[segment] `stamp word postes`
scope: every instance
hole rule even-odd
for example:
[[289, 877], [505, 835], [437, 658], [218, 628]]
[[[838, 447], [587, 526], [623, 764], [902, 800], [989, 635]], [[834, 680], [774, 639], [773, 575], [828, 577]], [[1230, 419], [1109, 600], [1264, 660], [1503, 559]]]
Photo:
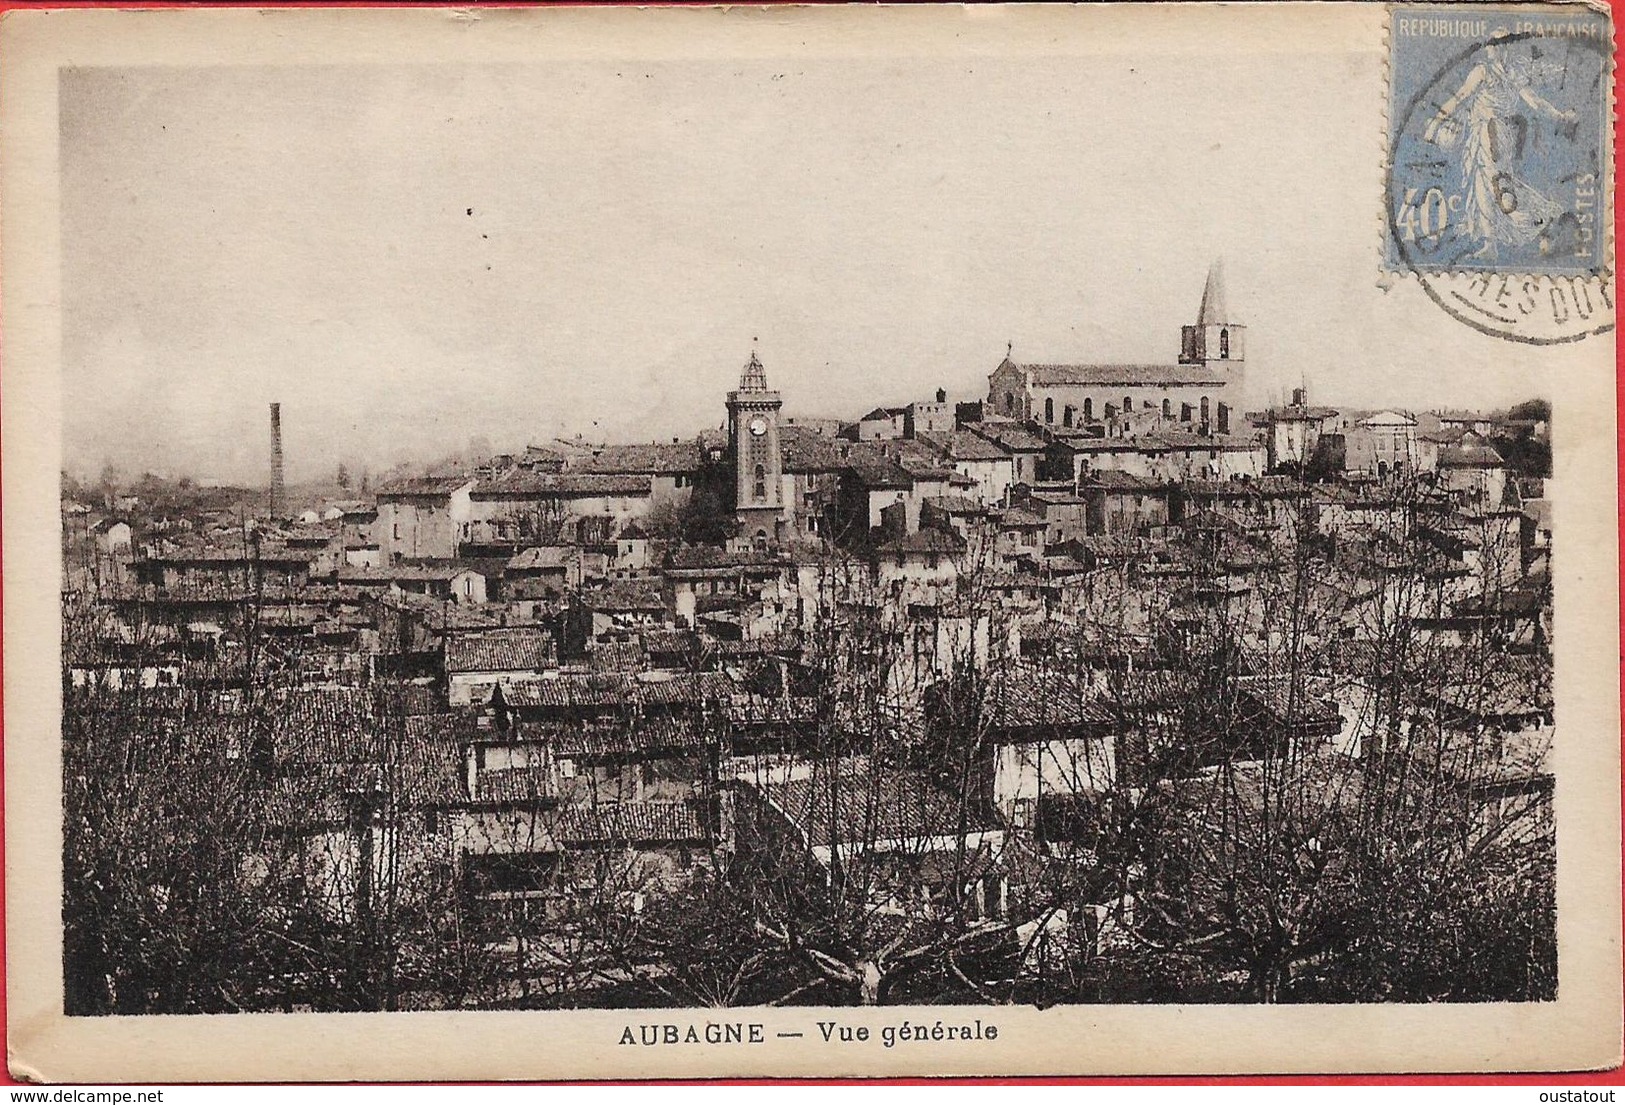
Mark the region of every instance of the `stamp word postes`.
[[1610, 25], [1606, 15], [1580, 4], [1558, 5], [1394, 5], [1390, 10], [1390, 90], [1384, 264], [1388, 272], [1416, 274], [1432, 299], [1463, 322], [1496, 336], [1539, 344], [1572, 340], [1612, 328], [1612, 295], [1608, 231], [1610, 189], [1608, 135]]

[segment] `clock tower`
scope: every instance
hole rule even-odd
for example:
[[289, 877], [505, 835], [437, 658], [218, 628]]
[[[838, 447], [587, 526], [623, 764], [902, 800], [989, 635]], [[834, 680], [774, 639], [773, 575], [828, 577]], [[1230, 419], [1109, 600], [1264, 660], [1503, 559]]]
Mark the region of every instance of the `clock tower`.
[[743, 369], [738, 389], [729, 393], [727, 398], [729, 438], [735, 474], [735, 512], [744, 536], [758, 543], [776, 540], [783, 512], [782, 469], [779, 435], [779, 416], [782, 400], [778, 392], [769, 390], [762, 365], [753, 349], [750, 359]]

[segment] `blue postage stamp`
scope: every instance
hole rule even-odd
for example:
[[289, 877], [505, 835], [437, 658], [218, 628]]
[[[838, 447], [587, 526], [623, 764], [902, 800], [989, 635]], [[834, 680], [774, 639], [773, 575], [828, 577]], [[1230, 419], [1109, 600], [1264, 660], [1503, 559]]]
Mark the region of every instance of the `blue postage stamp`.
[[1389, 12], [1390, 90], [1385, 267], [1392, 272], [1520, 274], [1558, 278], [1602, 275], [1608, 257], [1610, 22], [1604, 14], [1580, 4], [1393, 4]]

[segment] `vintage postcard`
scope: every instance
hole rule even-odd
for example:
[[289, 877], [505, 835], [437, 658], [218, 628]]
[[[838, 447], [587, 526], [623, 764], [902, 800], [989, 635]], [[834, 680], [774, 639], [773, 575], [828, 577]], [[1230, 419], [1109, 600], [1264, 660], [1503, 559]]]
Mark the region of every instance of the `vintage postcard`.
[[44, 1081], [333, 1080], [1582, 1070], [1620, 1062], [1620, 765], [1613, 233], [1614, 29], [1605, 8], [1569, 3], [1108, 5], [9, 12], [0, 24], [8, 1052], [13, 1075]]

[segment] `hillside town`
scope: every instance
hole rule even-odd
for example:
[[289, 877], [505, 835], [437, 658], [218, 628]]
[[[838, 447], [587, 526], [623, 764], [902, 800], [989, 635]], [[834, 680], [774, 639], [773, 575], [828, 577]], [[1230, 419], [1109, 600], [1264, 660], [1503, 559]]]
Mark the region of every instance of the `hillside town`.
[[1277, 402], [1249, 401], [1247, 342], [1216, 265], [1161, 364], [1029, 363], [1012, 343], [985, 376], [837, 420], [807, 416], [817, 379], [749, 352], [716, 370], [718, 426], [668, 440], [613, 444], [573, 436], [372, 483], [305, 491], [284, 480], [280, 408], [273, 406], [267, 482], [239, 490], [168, 479], [65, 484], [62, 508], [66, 990], [69, 1013], [1041, 1002], [1539, 1000], [1554, 996], [1549, 406], [1537, 398], [1500, 412], [1321, 405], [1308, 379]]

